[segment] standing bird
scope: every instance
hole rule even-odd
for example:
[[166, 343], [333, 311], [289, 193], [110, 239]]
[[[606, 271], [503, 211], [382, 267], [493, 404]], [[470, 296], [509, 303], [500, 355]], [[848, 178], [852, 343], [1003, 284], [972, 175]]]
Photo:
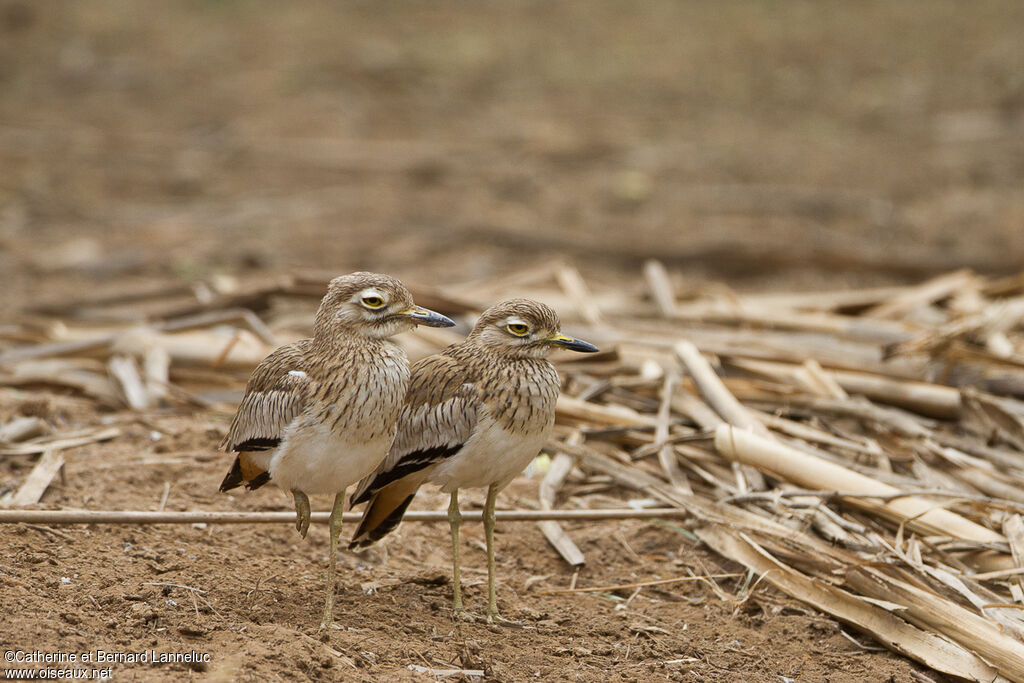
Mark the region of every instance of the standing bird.
[[332, 623], [336, 556], [346, 489], [374, 470], [386, 455], [394, 439], [398, 414], [410, 379], [406, 355], [389, 337], [420, 324], [438, 327], [454, 326], [450, 318], [414, 305], [410, 292], [399, 281], [387, 275], [359, 272], [332, 279], [316, 314], [313, 337], [277, 348], [256, 367], [248, 382], [244, 396], [221, 447], [238, 455], [219, 488], [223, 493], [244, 483], [251, 490], [271, 481], [293, 494], [297, 516], [296, 530], [305, 538], [311, 518], [308, 494], [327, 493], [336, 494], [330, 518], [330, 554], [325, 607], [321, 630]]
[[463, 612], [460, 581], [458, 489], [465, 487], [487, 487], [484, 521], [488, 564], [488, 623], [499, 618], [495, 596], [493, 535], [495, 496], [537, 456], [552, 430], [560, 384], [556, 370], [546, 358], [555, 347], [590, 353], [599, 350], [589, 343], [561, 334], [559, 318], [549, 306], [530, 300], [518, 299], [497, 304], [485, 311], [466, 340], [413, 364], [410, 385], [401, 411], [395, 443], [376, 471], [361, 483], [351, 503], [369, 502], [349, 548], [368, 546], [396, 528], [421, 484], [434, 483], [451, 496], [448, 512], [453, 554], [454, 609], [457, 615]]

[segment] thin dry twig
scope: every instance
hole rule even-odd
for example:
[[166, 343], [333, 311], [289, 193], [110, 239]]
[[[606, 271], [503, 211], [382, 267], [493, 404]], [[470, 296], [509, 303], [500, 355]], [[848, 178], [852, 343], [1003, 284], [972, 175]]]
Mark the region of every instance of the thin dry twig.
[[[0, 510], [0, 523], [28, 523], [57, 525], [78, 524], [238, 524], [295, 523], [295, 514], [291, 512], [147, 511], [75, 510], [8, 510]], [[496, 510], [495, 515], [497, 521], [538, 521], [547, 520], [570, 521], [589, 521], [615, 519], [678, 519], [687, 517], [685, 512], [675, 508], [656, 508], [652, 509], [560, 510]], [[415, 522], [440, 522], [448, 520], [447, 513], [438, 511], [408, 511], [402, 521]], [[482, 521], [482, 511], [463, 512], [463, 520], [469, 522]], [[330, 514], [326, 512], [313, 512], [310, 520], [315, 523], [326, 523]], [[355, 523], [361, 519], [361, 513], [344, 513], [344, 523]]]

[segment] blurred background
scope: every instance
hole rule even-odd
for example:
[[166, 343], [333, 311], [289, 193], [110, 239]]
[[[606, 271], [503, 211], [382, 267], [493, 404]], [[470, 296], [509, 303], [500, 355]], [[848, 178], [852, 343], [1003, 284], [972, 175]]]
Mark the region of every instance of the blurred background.
[[370, 268], [439, 284], [503, 276], [550, 259], [570, 258], [587, 277], [609, 283], [636, 281], [641, 263], [653, 255], [664, 261], [682, 288], [713, 279], [740, 288], [903, 282], [964, 265], [989, 273], [1020, 270], [1024, 234], [1024, 2], [625, 2], [423, 2], [285, 3], [233, 0], [39, 2], [1, 0], [0, 22], [0, 314], [87, 288], [100, 294], [154, 281], [254, 275], [308, 268], [336, 272]]

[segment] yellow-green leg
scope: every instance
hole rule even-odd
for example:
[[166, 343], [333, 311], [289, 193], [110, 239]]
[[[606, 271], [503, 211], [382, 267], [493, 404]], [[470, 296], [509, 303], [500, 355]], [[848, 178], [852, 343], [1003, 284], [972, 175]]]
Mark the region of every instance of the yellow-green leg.
[[292, 490], [297, 517], [296, 524], [296, 529], [304, 539], [307, 534], [310, 521], [310, 503], [306, 494], [298, 490]]
[[333, 622], [333, 609], [335, 582], [336, 558], [343, 517], [343, 512], [346, 495], [345, 489], [336, 495], [329, 521], [330, 539], [330, 549], [326, 596], [323, 618], [320, 626], [321, 630], [329, 628]]
[[462, 519], [458, 503], [458, 489], [451, 493], [448, 511], [453, 557], [453, 577], [454, 611], [457, 617], [464, 611], [461, 592], [460, 565], [460, 528]]
[[484, 522], [487, 557], [488, 579], [488, 597], [487, 622], [492, 623], [496, 620], [504, 621], [498, 613], [496, 602], [495, 587], [495, 567], [493, 537], [495, 518], [495, 504], [498, 491], [497, 486], [492, 484], [488, 489], [484, 513]]

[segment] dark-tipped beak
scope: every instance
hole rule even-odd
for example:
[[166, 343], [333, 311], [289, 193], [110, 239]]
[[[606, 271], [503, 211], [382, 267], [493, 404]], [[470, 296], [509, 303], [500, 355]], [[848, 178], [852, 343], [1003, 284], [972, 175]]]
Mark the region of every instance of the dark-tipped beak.
[[573, 351], [590, 353], [599, 351], [598, 347], [585, 341], [561, 334], [557, 334], [548, 338], [547, 341], [553, 344]]
[[403, 312], [399, 313], [408, 317], [415, 323], [433, 327], [450, 327], [455, 326], [455, 322], [449, 318], [441, 314], [419, 306], [416, 306]]

